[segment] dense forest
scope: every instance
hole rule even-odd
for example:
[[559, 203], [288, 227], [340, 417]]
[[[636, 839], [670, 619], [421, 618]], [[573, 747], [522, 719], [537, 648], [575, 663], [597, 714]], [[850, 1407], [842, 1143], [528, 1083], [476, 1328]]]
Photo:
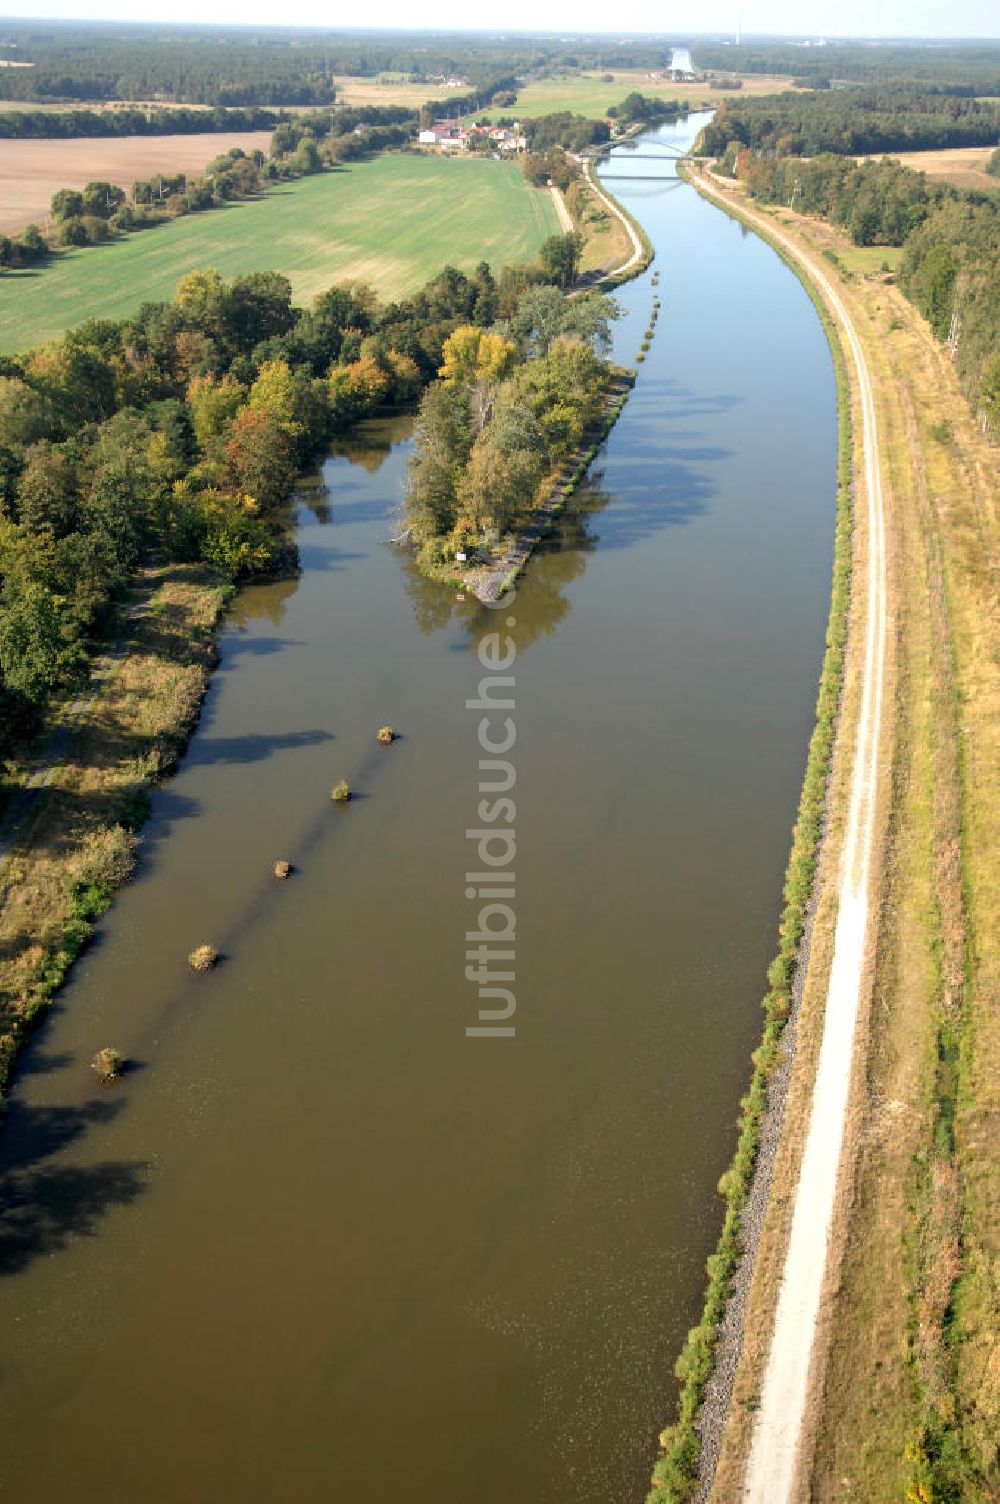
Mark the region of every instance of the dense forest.
[[948, 339], [966, 395], [994, 430], [1000, 427], [1000, 196], [952, 189], [889, 159], [856, 164], [833, 154], [809, 159], [764, 157], [742, 150], [731, 162], [753, 196], [765, 202], [792, 205], [801, 212], [817, 214], [845, 227], [855, 244], [901, 246], [905, 250], [898, 276], [903, 291], [914, 302], [941, 340]]
[[217, 105], [304, 105], [333, 103], [335, 75], [369, 77], [384, 73], [402, 74], [429, 85], [459, 76], [475, 90], [495, 78], [556, 67], [663, 67], [669, 65], [671, 46], [658, 42], [597, 37], [577, 39], [491, 35], [284, 30], [277, 28], [246, 29], [7, 21], [0, 36], [0, 58], [33, 66], [0, 69], [0, 97], [32, 100], [161, 99]]
[[692, 42], [692, 58], [698, 69], [726, 69], [748, 74], [784, 74], [821, 84], [836, 80], [866, 83], [892, 82], [942, 85], [970, 95], [1000, 95], [1000, 43], [993, 41], [962, 42], [850, 41], [824, 41], [822, 45], [805, 46], [800, 42], [746, 42], [738, 47], [716, 41]]
[[273, 129], [285, 116], [280, 112], [256, 107], [217, 109], [118, 109], [107, 111], [88, 109], [63, 111], [47, 110], [0, 110], [0, 138], [31, 139], [67, 139], [79, 137], [152, 136], [168, 134], [196, 134]]
[[995, 146], [1000, 140], [1000, 102], [975, 100], [906, 86], [893, 85], [825, 91], [793, 92], [724, 101], [700, 140], [707, 155], [722, 156], [731, 141], [758, 151], [797, 156], [814, 156], [824, 151], [850, 155], [965, 146]]
[[[75, 679], [140, 559], [154, 546], [170, 560], [203, 561], [233, 579], [275, 570], [289, 555], [280, 513], [303, 463], [337, 431], [385, 404], [410, 403], [438, 373], [447, 341], [457, 331], [486, 332], [503, 316], [519, 352], [536, 354], [543, 332], [553, 330], [563, 307], [562, 334], [586, 328], [598, 340], [606, 338], [607, 303], [569, 302], [546, 280], [560, 259], [545, 249], [538, 265], [506, 268], [498, 281], [484, 262], [471, 277], [447, 267], [413, 298], [383, 306], [361, 283], [334, 287], [305, 309], [292, 306], [290, 282], [277, 272], [252, 273], [227, 284], [212, 270], [192, 271], [181, 280], [173, 302], [148, 304], [124, 322], [90, 320], [51, 345], [0, 363], [0, 716], [2, 756], [37, 725], [52, 693]], [[562, 419], [550, 413], [547, 444]], [[529, 407], [536, 399], [528, 383], [520, 394]], [[586, 366], [588, 384], [597, 382], [597, 367]]]
[[611, 299], [595, 294], [570, 301], [552, 286], [525, 289], [511, 317], [488, 329], [471, 325], [458, 328], [445, 343], [439, 380], [429, 386], [422, 400], [407, 495], [407, 522], [425, 563], [450, 561], [458, 549], [473, 554], [486, 537], [497, 538], [524, 525], [545, 480], [576, 449], [601, 412], [611, 370], [594, 349], [605, 350], [609, 342], [609, 322], [617, 311]]

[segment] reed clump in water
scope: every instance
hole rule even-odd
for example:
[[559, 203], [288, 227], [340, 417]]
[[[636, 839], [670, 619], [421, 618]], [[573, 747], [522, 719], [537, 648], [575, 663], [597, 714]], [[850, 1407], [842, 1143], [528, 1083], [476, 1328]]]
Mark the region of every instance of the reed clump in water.
[[395, 740], [396, 734], [393, 728], [389, 724], [379, 728], [376, 734], [378, 742], [383, 745], [389, 745]]
[[125, 1059], [117, 1050], [111, 1047], [104, 1047], [97, 1052], [93, 1058], [91, 1066], [95, 1073], [100, 1085], [109, 1085], [116, 1081], [122, 1074], [125, 1068]]
[[279, 860], [274, 863], [273, 872], [276, 879], [283, 880], [288, 879], [292, 874], [294, 869], [291, 863], [286, 860]]
[[330, 797], [332, 802], [339, 804], [345, 804], [351, 799], [352, 795], [349, 783], [342, 779], [333, 786]]
[[208, 972], [215, 967], [219, 959], [219, 952], [209, 944], [203, 944], [191, 952], [188, 957], [189, 967], [194, 971], [200, 973]]

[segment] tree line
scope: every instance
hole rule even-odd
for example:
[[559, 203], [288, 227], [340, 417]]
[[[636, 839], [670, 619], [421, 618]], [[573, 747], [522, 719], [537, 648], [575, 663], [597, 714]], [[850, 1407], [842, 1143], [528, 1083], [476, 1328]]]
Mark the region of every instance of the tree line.
[[1000, 199], [994, 194], [960, 190], [931, 180], [891, 159], [857, 164], [832, 154], [805, 160], [793, 157], [766, 157], [741, 149], [730, 162], [753, 196], [764, 202], [792, 205], [801, 212], [813, 213], [844, 227], [855, 244], [901, 246], [905, 250], [897, 278], [903, 291], [927, 319], [939, 339], [949, 339], [965, 394], [995, 431], [1000, 425]]
[[203, 134], [221, 132], [271, 130], [285, 117], [283, 112], [260, 108], [220, 108], [210, 109], [135, 109], [54, 111], [50, 110], [0, 110], [0, 138], [17, 139], [69, 139], [81, 137], [152, 136], [170, 134]]
[[[335, 101], [335, 76], [370, 77], [393, 72], [430, 85], [453, 76], [467, 79], [473, 90], [500, 77], [597, 67], [660, 69], [669, 65], [671, 48], [661, 41], [488, 35], [469, 37], [416, 32], [342, 33], [308, 29], [158, 26], [155, 31], [140, 24], [4, 21], [0, 58], [31, 63], [32, 67], [0, 69], [0, 97], [33, 100], [161, 99], [213, 105], [325, 105]], [[447, 108], [454, 98], [439, 101]]]
[[1000, 103], [961, 97], [920, 88], [897, 85], [770, 95], [724, 101], [701, 136], [701, 149], [711, 156], [722, 156], [731, 141], [763, 153], [811, 157], [827, 151], [847, 155], [996, 144], [1000, 138]]
[[833, 79], [867, 83], [905, 83], [932, 84], [973, 95], [1000, 95], [1000, 43], [994, 42], [854, 42], [826, 41], [822, 47], [805, 48], [801, 43], [763, 42], [744, 43], [739, 49], [716, 42], [700, 41], [692, 46], [693, 61], [698, 68], [734, 69], [742, 73], [792, 75], [815, 86]]

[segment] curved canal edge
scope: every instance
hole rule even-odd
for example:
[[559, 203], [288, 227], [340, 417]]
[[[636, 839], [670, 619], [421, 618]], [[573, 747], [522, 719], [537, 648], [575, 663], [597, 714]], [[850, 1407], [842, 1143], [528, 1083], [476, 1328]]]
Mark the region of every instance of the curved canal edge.
[[[848, 844], [856, 832], [859, 802], [866, 802], [867, 841], [861, 854], [859, 884], [867, 896], [874, 805], [881, 750], [878, 713], [885, 657], [885, 575], [882, 549], [874, 557], [868, 541], [882, 530], [882, 503], [874, 408], [864, 406], [864, 352], [829, 281], [793, 242], [776, 234], [761, 216], [735, 203], [682, 165], [679, 172], [715, 205], [766, 240], [802, 283], [820, 316], [832, 353], [838, 393], [837, 513], [831, 603], [816, 715], [785, 882], [777, 954], [769, 969], [762, 1042], [754, 1054], [750, 1088], [742, 1100], [737, 1146], [732, 1164], [718, 1185], [726, 1207], [719, 1244], [707, 1264], [708, 1282], [701, 1320], [690, 1332], [675, 1369], [682, 1386], [676, 1420], [661, 1435], [661, 1455], [654, 1469], [649, 1504], [709, 1499], [726, 1438], [733, 1480], [745, 1470], [752, 1419], [749, 1405], [734, 1415], [733, 1396], [739, 1362], [753, 1362], [759, 1394], [769, 1347], [790, 1234], [791, 1206], [800, 1185], [798, 1139], [809, 1117], [822, 1035], [833, 1009], [826, 1007], [843, 886], [848, 886]], [[810, 1321], [799, 1351], [805, 1350], [796, 1423], [784, 1432], [782, 1452], [789, 1488], [796, 1465], [809, 1384], [817, 1379], [815, 1322]], [[850, 1042], [867, 997], [869, 934], [862, 923], [854, 1012], [848, 1021]], [[831, 1193], [817, 1287], [829, 1284], [837, 1250]], [[842, 1111], [829, 1174], [839, 1187], [845, 1116]], [[775, 1238], [768, 1267], [757, 1267], [766, 1218]], [[752, 1344], [746, 1323], [754, 1278], [760, 1288]], [[860, 526], [853, 501], [858, 486], [869, 502], [867, 526]], [[867, 702], [875, 696], [876, 718], [864, 739]], [[845, 1102], [858, 1067], [855, 1059], [844, 1079]], [[855, 402], [863, 424], [861, 444], [855, 447]], [[842, 332], [851, 344], [853, 371], [846, 360]], [[851, 588], [868, 570], [864, 591]]]

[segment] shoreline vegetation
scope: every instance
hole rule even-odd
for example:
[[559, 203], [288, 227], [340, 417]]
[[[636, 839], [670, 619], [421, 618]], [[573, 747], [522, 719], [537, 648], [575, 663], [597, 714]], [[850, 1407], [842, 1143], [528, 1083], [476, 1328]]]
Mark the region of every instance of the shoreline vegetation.
[[[876, 997], [849, 1123], [851, 1173], [841, 1194], [833, 1234], [843, 1254], [819, 1336], [827, 1374], [811, 1400], [809, 1486], [819, 1504], [830, 1504], [847, 1489], [870, 1504], [899, 1499], [973, 1502], [996, 1476], [996, 1392], [989, 1375], [998, 1307], [989, 1251], [996, 1227], [996, 1157], [986, 1125], [996, 1110], [997, 1027], [988, 1004], [1000, 969], [989, 914], [998, 889], [996, 811], [987, 769], [996, 763], [997, 674], [989, 646], [997, 516], [981, 503], [996, 485], [996, 454], [960, 387], [953, 354], [885, 274], [842, 251], [843, 237], [817, 220], [774, 208], [762, 211], [808, 251], [835, 266], [876, 380], [882, 455], [893, 492], [888, 524], [896, 556], [895, 734], [889, 755], [889, 830], [877, 860], [884, 921], [875, 963]], [[767, 1352], [798, 1155], [792, 1139], [808, 1105], [832, 926], [830, 863], [824, 845], [813, 948], [793, 1059], [786, 1062], [785, 1133], [770, 1137], [748, 1209], [749, 1245], [726, 1307], [729, 1217], [710, 1267], [707, 1306], [677, 1366], [683, 1387], [678, 1422], [664, 1433], [665, 1449], [650, 1501], [730, 1499], [739, 1492]], [[832, 836], [843, 818], [839, 754], [828, 798]], [[737, 192], [723, 208], [769, 239], [760, 211], [743, 214]], [[742, 1135], [734, 1167], [744, 1177]], [[853, 691], [848, 689], [843, 714], [853, 714]], [[798, 271], [815, 304], [819, 295]]]
[[[682, 1504], [696, 1495], [705, 1498], [712, 1479], [703, 1459], [715, 1459], [733, 1377], [740, 1333], [732, 1332], [724, 1355], [719, 1344], [728, 1310], [736, 1303], [736, 1282], [743, 1286], [740, 1305], [745, 1301], [754, 1261], [754, 1230], [746, 1216], [751, 1202], [762, 1199], [754, 1181], [769, 1177], [783, 1112], [788, 1043], [794, 1029], [797, 990], [807, 959], [815, 880], [827, 825], [829, 785], [841, 712], [852, 576], [854, 462], [850, 392], [839, 334], [808, 274], [785, 254], [781, 257], [801, 281], [818, 312], [830, 349], [837, 383], [838, 457], [831, 601], [812, 732], [784, 884], [777, 953], [767, 972], [768, 989], [761, 1004], [766, 1018], [760, 1043], [753, 1055], [750, 1085], [741, 1101], [734, 1158], [718, 1184], [725, 1210], [718, 1245], [706, 1264], [708, 1280], [700, 1322], [689, 1333], [674, 1370], [681, 1385], [675, 1420], [663, 1430], [647, 1504]], [[721, 1395], [714, 1395], [710, 1422], [714, 1432], [711, 1443], [705, 1437], [707, 1390], [724, 1356], [727, 1370]]]

